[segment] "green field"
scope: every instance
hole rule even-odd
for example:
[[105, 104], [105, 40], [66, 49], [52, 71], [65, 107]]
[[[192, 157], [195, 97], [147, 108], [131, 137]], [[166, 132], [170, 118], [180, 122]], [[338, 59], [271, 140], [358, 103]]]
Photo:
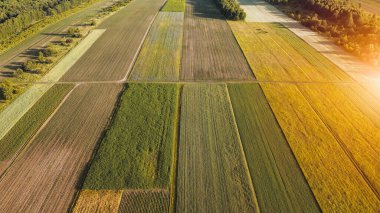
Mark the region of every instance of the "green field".
[[351, 81], [347, 74], [340, 70], [327, 59], [298, 37], [280, 24], [272, 23], [256, 23], [234, 22], [229, 23], [257, 79], [264, 81], [295, 81], [308, 82]]
[[156, 213], [169, 213], [169, 192], [165, 190], [159, 190], [155, 189], [153, 190], [128, 190], [124, 191], [122, 197], [119, 208], [118, 213], [145, 213], [149, 212]]
[[283, 134], [259, 85], [257, 84], [229, 84], [228, 87], [242, 143], [246, 156], [254, 187], [260, 208], [266, 211], [271, 212], [285, 211], [290, 212], [320, 212], [319, 207], [297, 162]]
[[157, 81], [163, 80], [170, 81], [178, 81], [179, 77], [180, 64], [181, 60], [182, 39], [183, 33], [183, 22], [184, 14], [179, 12], [178, 13], [168, 12], [160, 12], [151, 28], [140, 52], [131, 74], [130, 79], [134, 80]]
[[33, 106], [12, 128], [0, 141], [0, 161], [5, 160], [17, 151], [26, 141], [32, 137], [32, 136], [55, 109], [60, 103], [67, 93], [72, 89], [73, 85], [66, 84], [64, 85], [55, 85], [44, 94]]
[[195, 85], [184, 85], [182, 96], [180, 120], [180, 137], [178, 159], [178, 163], [176, 209], [177, 212], [253, 212], [258, 211], [258, 206], [244, 156], [240, 140], [228, 96], [226, 84], [193, 84]]
[[105, 135], [95, 156], [84, 183], [84, 189], [120, 189], [127, 188], [132, 189], [163, 188], [168, 188], [172, 161], [172, 148], [176, 138], [179, 86], [168, 84], [128, 84], [120, 99], [117, 109], [110, 126]]
[[170, 12], [184, 12], [185, 10], [185, 5], [186, 1], [184, 0], [168, 0], [165, 4], [161, 11]]

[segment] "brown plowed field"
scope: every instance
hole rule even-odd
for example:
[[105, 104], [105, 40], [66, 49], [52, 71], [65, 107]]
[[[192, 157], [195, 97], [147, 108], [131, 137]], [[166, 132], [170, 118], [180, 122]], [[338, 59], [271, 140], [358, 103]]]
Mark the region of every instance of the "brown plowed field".
[[183, 80], [237, 79], [246, 80], [255, 78], [238, 44], [235, 39], [233, 34], [224, 17], [217, 8], [213, 0], [188, 0], [186, 4], [184, 27], [184, 33], [183, 44], [181, 78]]
[[98, 28], [107, 30], [87, 52], [68, 72], [60, 81], [71, 81], [75, 82], [86, 81], [115, 81], [123, 79], [130, 69], [130, 65], [134, 60], [142, 43], [144, 36], [149, 28], [152, 21], [158, 11], [163, 4], [165, 0], [137, 0], [132, 2], [126, 7], [103, 22]]
[[105, 126], [117, 99], [117, 96], [122, 87], [121, 85], [101, 84], [90, 84], [77, 87], [56, 113], [42, 130], [34, 139], [26, 150], [19, 155], [7, 172], [0, 180], [0, 212], [67, 212], [70, 206], [76, 190], [78, 183], [95, 147], [98, 140]]

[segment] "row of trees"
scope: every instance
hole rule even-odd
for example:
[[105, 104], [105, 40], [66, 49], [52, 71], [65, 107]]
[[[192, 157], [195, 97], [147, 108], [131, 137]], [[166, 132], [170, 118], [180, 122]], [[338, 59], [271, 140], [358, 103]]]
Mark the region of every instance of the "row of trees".
[[4, 0], [0, 2], [0, 45], [6, 40], [11, 38], [29, 27], [34, 23], [39, 21], [48, 16], [52, 16], [56, 14], [60, 13], [73, 8], [83, 3], [91, 1], [92, 0]]
[[246, 18], [246, 14], [245, 12], [240, 6], [237, 2], [236, 0], [215, 0], [220, 9], [223, 14], [227, 19], [236, 20], [243, 20]]
[[266, 0], [272, 3], [282, 3], [290, 6], [291, 9], [290, 16], [300, 21], [304, 25], [314, 30], [334, 38], [337, 44], [343, 46], [348, 51], [367, 61], [371, 61], [376, 63], [380, 63], [380, 19], [375, 14], [371, 14], [365, 11], [358, 5], [353, 4], [350, 0], [270, 0]]

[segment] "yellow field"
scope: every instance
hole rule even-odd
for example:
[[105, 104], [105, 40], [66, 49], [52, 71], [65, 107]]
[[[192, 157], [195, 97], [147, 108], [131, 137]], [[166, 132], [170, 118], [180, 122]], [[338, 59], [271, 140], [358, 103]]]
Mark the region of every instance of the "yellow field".
[[122, 190], [82, 190], [80, 193], [73, 210], [73, 213], [94, 213], [96, 212], [103, 213], [107, 212], [108, 213], [114, 212], [117, 213], [121, 199], [122, 195]]
[[328, 212], [378, 212], [380, 207], [380, 203], [376, 196], [347, 156], [332, 134], [322, 121], [296, 86], [292, 84], [261, 84], [264, 92], [289, 143], [322, 210]]
[[315, 81], [319, 82], [336, 81], [351, 81], [350, 78], [327, 59], [301, 39], [280, 24], [270, 23], [250, 23], [230, 21], [229, 24], [245, 55], [257, 79], [263, 81], [298, 81], [305, 82]]
[[343, 148], [347, 151], [349, 155], [368, 179], [377, 192], [380, 192], [380, 177], [378, 173], [380, 170], [380, 148], [378, 144], [380, 140], [380, 128], [368, 118], [365, 112], [361, 111], [352, 100], [341, 91], [344, 89], [331, 84], [318, 85], [314, 84], [298, 86], [308, 100], [320, 117], [333, 133], [339, 142], [341, 142]]

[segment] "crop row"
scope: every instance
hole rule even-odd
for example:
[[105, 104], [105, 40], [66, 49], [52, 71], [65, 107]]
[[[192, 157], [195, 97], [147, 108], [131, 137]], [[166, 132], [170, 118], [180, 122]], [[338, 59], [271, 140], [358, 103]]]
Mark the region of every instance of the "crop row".
[[[85, 181], [84, 189], [99, 190], [106, 189], [144, 192], [143, 198], [129, 198], [128, 202], [137, 203], [131, 206], [138, 212], [141, 199], [155, 200], [149, 208], [185, 212], [193, 210], [200, 211], [221, 211], [226, 209], [230, 211], [249, 212], [262, 210], [275, 211], [280, 210], [316, 212], [334, 210], [377, 211], [379, 202], [376, 196], [377, 181], [375, 172], [377, 170], [376, 145], [379, 129], [373, 122], [380, 122], [379, 113], [375, 105], [367, 105], [364, 97], [352, 94], [359, 104], [353, 104], [349, 94], [358, 88], [334, 88], [314, 87], [310, 85], [300, 86], [292, 84], [270, 83], [257, 84], [213, 84], [185, 84], [182, 89], [178, 84], [161, 84], [128, 84], [121, 98], [117, 112], [93, 160]], [[338, 124], [348, 116], [334, 110], [333, 105], [345, 105], [345, 109], [353, 116], [353, 120], [344, 122], [347, 126]], [[167, 198], [155, 198], [147, 192], [153, 190], [166, 190]], [[343, 137], [347, 132], [342, 131], [347, 127], [355, 140]], [[364, 137], [364, 128], [370, 128], [374, 133]], [[321, 98], [327, 101], [322, 104], [315, 104]], [[175, 173], [176, 180], [169, 179]], [[174, 204], [168, 204], [169, 200], [175, 200]], [[326, 107], [332, 110], [330, 115]], [[173, 158], [175, 151], [179, 155]]]
[[68, 84], [66, 85], [55, 85], [50, 89], [34, 104], [32, 108], [25, 113], [21, 118], [0, 141], [0, 161], [8, 159], [13, 154], [33, 135], [42, 124], [56, 108], [65, 96], [73, 86]]

